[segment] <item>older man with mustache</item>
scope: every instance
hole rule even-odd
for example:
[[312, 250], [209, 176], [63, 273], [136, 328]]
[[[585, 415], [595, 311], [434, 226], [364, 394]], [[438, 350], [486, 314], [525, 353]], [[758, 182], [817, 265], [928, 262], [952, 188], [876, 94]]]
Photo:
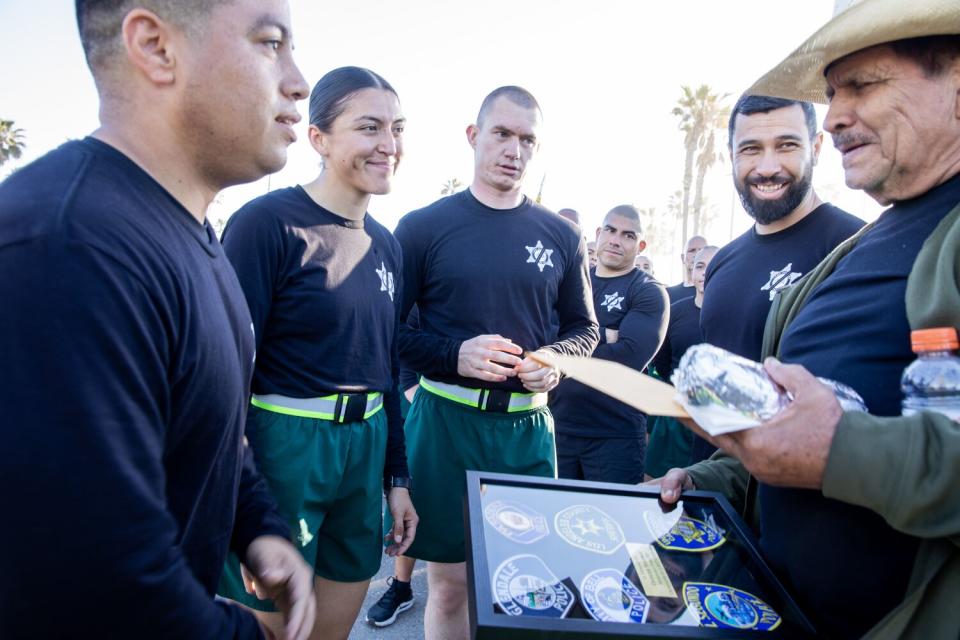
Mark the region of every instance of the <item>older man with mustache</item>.
[[[877, 220], [833, 252], [797, 286], [779, 296], [768, 318], [764, 345], [767, 371], [795, 400], [777, 417], [755, 429], [713, 438], [724, 453], [685, 470], [673, 469], [661, 481], [664, 500], [677, 501], [682, 488], [722, 490], [745, 506], [745, 515], [761, 528], [760, 546], [780, 576], [787, 582], [821, 633], [833, 637], [957, 638], [960, 634], [960, 509], [956, 492], [960, 482], [960, 426], [947, 416], [930, 412], [901, 417], [900, 376], [914, 357], [910, 349], [910, 330], [960, 326], [960, 35], [960, 4], [955, 2], [863, 0], [842, 8], [832, 20], [752, 88], [759, 93], [830, 102], [825, 128], [842, 154], [847, 184], [889, 207]], [[863, 396], [870, 413], [842, 411], [834, 394], [812, 376], [823, 375], [849, 384]]]

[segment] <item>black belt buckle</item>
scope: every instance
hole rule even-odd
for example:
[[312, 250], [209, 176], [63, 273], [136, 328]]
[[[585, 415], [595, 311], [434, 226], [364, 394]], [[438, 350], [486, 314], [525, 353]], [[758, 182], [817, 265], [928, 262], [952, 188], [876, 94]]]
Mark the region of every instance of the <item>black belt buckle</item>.
[[508, 413], [510, 400], [512, 393], [508, 391], [492, 389], [482, 391], [485, 396], [485, 401], [481, 401], [482, 410], [490, 412]]
[[[363, 422], [366, 411], [367, 399], [367, 393], [356, 394], [352, 393], [339, 394], [335, 407], [336, 422], [344, 423]], [[344, 403], [346, 403], [346, 409], [344, 410]]]

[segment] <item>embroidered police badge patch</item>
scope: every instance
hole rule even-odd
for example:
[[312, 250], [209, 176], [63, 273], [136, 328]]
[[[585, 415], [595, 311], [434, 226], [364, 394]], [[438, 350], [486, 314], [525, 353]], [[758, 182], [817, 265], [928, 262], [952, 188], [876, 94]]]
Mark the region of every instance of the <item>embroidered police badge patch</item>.
[[565, 617], [574, 604], [574, 596], [571, 590], [556, 577], [538, 556], [526, 554], [511, 557], [503, 562], [494, 573], [492, 586], [494, 600], [506, 614], [513, 616], [526, 616], [560, 618]]
[[580, 587], [582, 601], [586, 610], [591, 617], [601, 622], [645, 623], [649, 608], [649, 602], [642, 592], [622, 573], [615, 569], [606, 568], [593, 571], [585, 576]]
[[484, 516], [489, 525], [506, 538], [521, 544], [531, 544], [549, 535], [549, 529], [546, 518], [541, 514], [518, 502], [507, 500], [495, 500], [484, 507]]
[[693, 611], [699, 618], [701, 627], [762, 630], [773, 630], [779, 626], [781, 618], [769, 605], [750, 593], [727, 586], [709, 583], [685, 582], [683, 586], [683, 597], [688, 609]]
[[705, 552], [721, 546], [726, 540], [717, 529], [702, 521], [685, 515], [666, 533], [658, 536], [653, 522], [647, 520], [648, 527], [654, 535], [658, 545], [665, 549], [694, 552]]
[[589, 505], [574, 505], [557, 512], [554, 521], [554, 529], [564, 540], [573, 546], [590, 551], [603, 554], [613, 554], [625, 543], [625, 537], [623, 531], [619, 524], [600, 509]]

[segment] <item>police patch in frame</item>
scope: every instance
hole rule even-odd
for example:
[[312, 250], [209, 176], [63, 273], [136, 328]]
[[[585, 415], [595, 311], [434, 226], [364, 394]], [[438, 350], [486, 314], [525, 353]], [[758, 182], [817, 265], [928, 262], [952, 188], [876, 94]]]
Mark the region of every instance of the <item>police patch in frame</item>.
[[509, 558], [499, 565], [493, 576], [492, 583], [494, 601], [507, 615], [558, 618], [563, 618], [568, 614], [574, 603], [574, 596], [571, 590], [558, 578], [551, 571], [539, 557], [529, 554], [521, 554]]
[[656, 543], [664, 549], [693, 552], [704, 552], [718, 548], [725, 542], [725, 538], [717, 529], [703, 521], [684, 515], [675, 524], [667, 533], [657, 536], [658, 531], [652, 522], [646, 518], [648, 514], [644, 513], [645, 519], [651, 532], [655, 537]]
[[549, 535], [549, 529], [546, 517], [529, 507], [519, 502], [507, 500], [496, 500], [486, 505], [484, 509], [484, 516], [489, 525], [500, 534], [514, 542], [522, 544], [532, 544]]
[[649, 602], [642, 592], [620, 571], [610, 568], [602, 568], [589, 573], [584, 577], [580, 588], [583, 605], [589, 615], [596, 620], [603, 622], [645, 623], [649, 609]]
[[766, 631], [775, 629], [781, 624], [781, 617], [766, 603], [750, 593], [731, 587], [712, 583], [686, 582], [683, 585], [683, 597], [687, 608], [696, 614], [700, 621], [700, 627], [723, 628]]
[[554, 519], [554, 528], [557, 534], [572, 546], [597, 553], [610, 555], [614, 553], [625, 543], [625, 537], [621, 525], [599, 508], [589, 505], [574, 505], [564, 509], [557, 513]]

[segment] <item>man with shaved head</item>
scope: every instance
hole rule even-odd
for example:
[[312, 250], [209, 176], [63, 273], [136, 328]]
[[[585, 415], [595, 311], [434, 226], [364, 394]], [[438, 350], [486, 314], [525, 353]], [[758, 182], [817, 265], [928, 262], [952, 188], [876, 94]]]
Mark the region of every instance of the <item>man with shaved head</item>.
[[564, 218], [568, 220], [578, 227], [581, 227], [580, 215], [576, 210], [569, 208], [564, 208], [557, 211], [557, 214]]
[[695, 294], [693, 282], [693, 264], [695, 256], [701, 249], [707, 245], [707, 239], [699, 235], [694, 235], [688, 239], [684, 245], [683, 251], [680, 255], [681, 262], [683, 269], [683, 278], [681, 282], [666, 289], [671, 303], [687, 298], [692, 298]]
[[469, 188], [404, 216], [395, 231], [404, 253], [402, 321], [415, 303], [419, 312], [419, 330], [401, 322], [399, 348], [402, 365], [423, 375], [406, 420], [408, 455], [421, 525], [407, 555], [426, 560], [429, 594], [425, 616], [425, 637], [430, 639], [467, 637], [465, 550], [462, 511], [466, 469], [555, 476], [553, 420], [547, 405], [547, 394], [559, 382], [559, 373], [525, 354], [537, 350], [584, 356], [591, 354], [598, 338], [583, 240], [577, 228], [524, 196], [521, 185], [538, 148], [542, 114], [535, 98], [522, 87], [506, 86], [493, 90], [484, 100], [475, 123], [467, 127], [467, 140], [474, 154], [474, 178]]
[[[644, 271], [635, 266], [636, 256], [646, 247], [638, 211], [632, 205], [621, 205], [609, 210], [597, 232], [598, 264], [591, 274], [594, 307], [601, 330], [601, 340], [592, 357], [616, 362], [642, 372], [662, 344], [667, 327], [669, 306], [664, 287]], [[638, 410], [602, 394], [572, 379], [566, 379], [556, 389], [551, 405], [556, 421], [558, 475], [564, 478], [623, 483], [642, 482], [644, 471], [646, 416]]]
[[635, 266], [639, 269], [653, 276], [653, 263], [651, 259], [647, 256], [641, 255], [637, 255], [635, 262]]
[[17, 172], [0, 185], [0, 272], [19, 275], [0, 280], [0, 294], [16, 311], [0, 316], [4, 418], [0, 423], [0, 483], [9, 489], [2, 499], [9, 523], [0, 530], [0, 545], [8, 551], [0, 591], [0, 638], [261, 638], [263, 633], [251, 612], [213, 597], [229, 548], [241, 555], [260, 592], [276, 600], [286, 617], [285, 637], [307, 638], [314, 621], [313, 573], [287, 539], [289, 532], [252, 463], [243, 435], [254, 351], [251, 319], [243, 294], [204, 211], [218, 192], [227, 186], [253, 181], [284, 166], [298, 116], [296, 105], [309, 91], [292, 58], [289, 11], [285, 0], [190, 1], [186, 0], [77, 0], [79, 33], [100, 97], [100, 127], [86, 139], [69, 142]]

